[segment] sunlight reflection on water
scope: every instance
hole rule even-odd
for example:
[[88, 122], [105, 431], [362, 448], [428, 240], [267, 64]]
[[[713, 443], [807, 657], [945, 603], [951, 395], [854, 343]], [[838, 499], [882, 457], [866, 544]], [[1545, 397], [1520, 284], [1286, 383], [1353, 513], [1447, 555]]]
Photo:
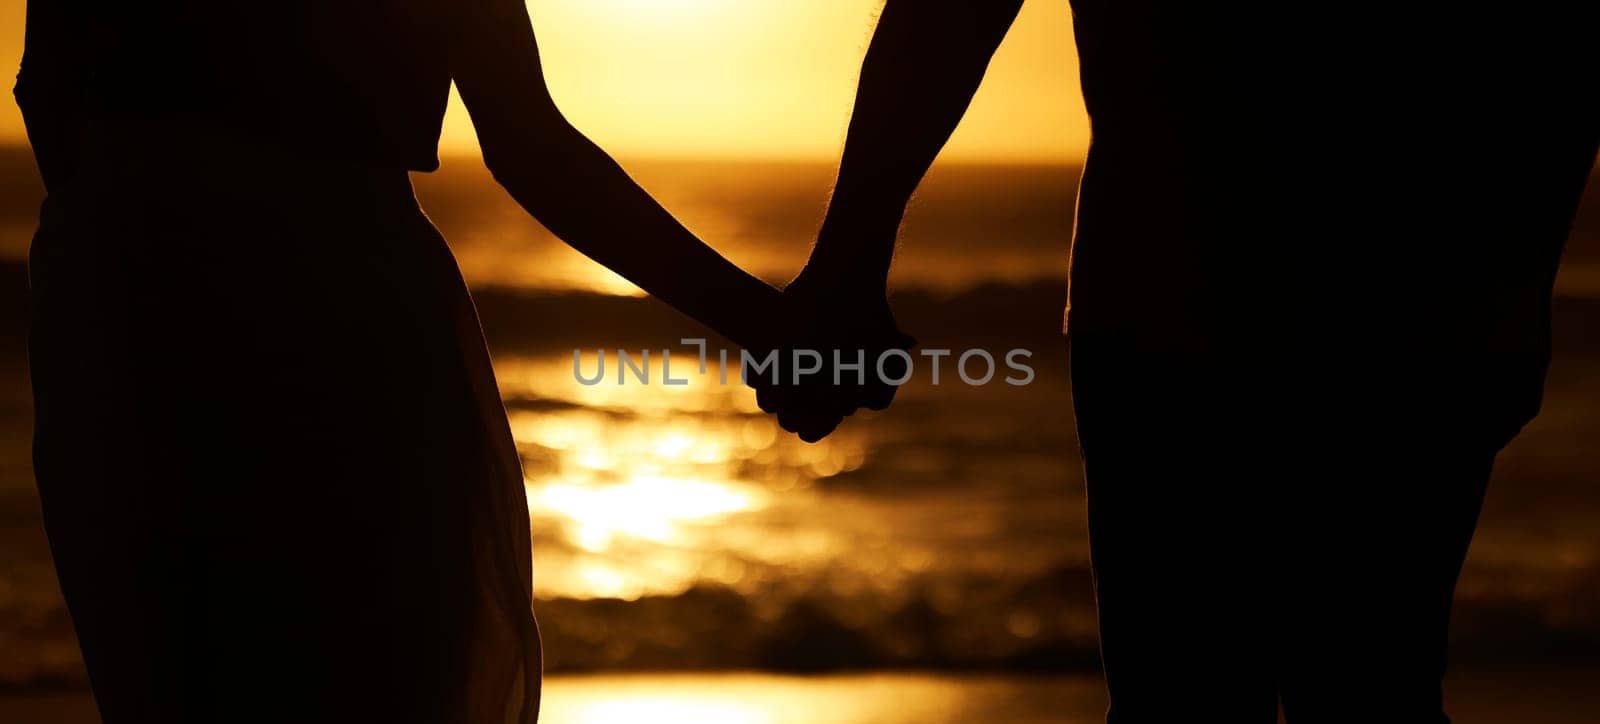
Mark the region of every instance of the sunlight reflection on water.
[[555, 678], [550, 682], [540, 719], [547, 724], [617, 724], [646, 721], [661, 724], [932, 724], [963, 722], [1005, 722], [1009, 724], [1074, 724], [1102, 719], [1103, 691], [1097, 678], [1085, 676], [1019, 677], [964, 677], [911, 674], [884, 674], [808, 677], [744, 674], [686, 675], [638, 675]]
[[[1082, 554], [1071, 545], [1079, 516], [1064, 486], [1063, 426], [1042, 423], [1063, 415], [1057, 379], [1043, 377], [1031, 393], [993, 400], [994, 390], [910, 385], [897, 395], [896, 409], [882, 415], [864, 413], [818, 444], [804, 444], [756, 409], [751, 391], [737, 384], [719, 385], [716, 365], [684, 386], [607, 382], [587, 387], [574, 380], [572, 355], [498, 356], [497, 370], [522, 462], [532, 531], [534, 588], [554, 670], [697, 668], [812, 668], [992, 664], [1089, 655], [1093, 648], [1092, 596]], [[768, 721], [719, 699], [705, 705], [675, 700], [651, 702], [691, 721]], [[599, 720], [628, 720], [624, 703], [612, 703]], [[694, 357], [685, 354], [682, 374], [694, 372]], [[660, 381], [660, 359], [652, 356], [652, 380]], [[894, 721], [867, 714], [854, 721]]]
[[772, 419], [758, 413], [751, 392], [740, 384], [716, 385], [716, 372], [688, 386], [580, 384], [573, 378], [570, 358], [504, 359], [497, 370], [505, 396], [533, 403], [511, 411], [512, 431], [524, 456], [528, 502], [535, 528], [540, 596], [635, 598], [643, 595], [680, 593], [703, 579], [737, 587], [746, 582], [750, 562], [778, 566], [813, 563], [838, 554], [842, 544], [819, 529], [790, 528], [781, 538], [763, 534], [776, 519], [804, 519], [796, 512], [815, 507], [814, 481], [860, 467], [864, 459], [862, 439], [846, 434], [809, 446], [781, 433]]

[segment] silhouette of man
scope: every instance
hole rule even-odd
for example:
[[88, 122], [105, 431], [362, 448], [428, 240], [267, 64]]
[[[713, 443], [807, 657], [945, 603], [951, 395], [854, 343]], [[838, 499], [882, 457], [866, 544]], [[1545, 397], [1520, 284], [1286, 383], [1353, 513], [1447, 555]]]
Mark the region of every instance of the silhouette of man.
[[[1082, 178], [1072, 256], [1069, 336], [1078, 432], [1087, 478], [1091, 545], [1112, 722], [1273, 722], [1281, 705], [1290, 722], [1447, 722], [1440, 699], [1451, 598], [1495, 455], [1538, 410], [1548, 355], [1549, 303], [1558, 257], [1600, 142], [1592, 7], [1550, 1], [1495, 14], [1397, 4], [1330, 13], [1319, 6], [1077, 0], [1072, 7], [1093, 139]], [[789, 293], [790, 303], [847, 330], [892, 327], [883, 294], [897, 227], [914, 189], [965, 110], [1022, 0], [888, 0], [866, 57], [837, 186], [812, 259]]]

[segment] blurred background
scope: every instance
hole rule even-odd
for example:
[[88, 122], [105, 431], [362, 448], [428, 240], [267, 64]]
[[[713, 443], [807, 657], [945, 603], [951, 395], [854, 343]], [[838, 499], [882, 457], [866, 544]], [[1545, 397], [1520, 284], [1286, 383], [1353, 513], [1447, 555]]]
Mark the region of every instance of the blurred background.
[[[827, 722], [1090, 722], [1103, 713], [1078, 463], [1060, 325], [1076, 179], [1088, 138], [1066, 0], [1029, 0], [964, 123], [915, 200], [892, 281], [897, 315], [926, 347], [1032, 350], [1033, 384], [968, 387], [948, 373], [937, 387], [921, 374], [886, 413], [860, 415], [823, 443], [808, 446], [780, 432], [744, 388], [696, 376], [684, 387], [576, 383], [571, 354], [580, 347], [590, 370], [599, 349], [668, 349], [688, 360], [679, 339], [708, 333], [562, 245], [510, 201], [481, 166], [470, 124], [456, 102], [445, 124], [442, 170], [414, 178], [422, 204], [449, 239], [477, 298], [524, 464], [534, 544], [536, 603], [548, 654], [547, 723], [590, 724], [637, 721], [760, 724]], [[801, 267], [825, 205], [859, 69], [879, 0], [529, 0], [554, 94], [565, 112], [693, 230], [747, 269], [780, 284]], [[1502, 456], [1459, 592], [1451, 698], [1459, 722], [1590, 722], [1600, 701], [1600, 190], [1591, 183], [1558, 286], [1556, 352], [1543, 413]], [[59, 599], [28, 462], [31, 406], [25, 363], [26, 252], [42, 193], [15, 106], [0, 104], [0, 720], [22, 722], [95, 721], [68, 618]], [[24, 0], [0, 0], [0, 67], [15, 68], [21, 53]], [[1224, 483], [1196, 462], [1195, 484]]]

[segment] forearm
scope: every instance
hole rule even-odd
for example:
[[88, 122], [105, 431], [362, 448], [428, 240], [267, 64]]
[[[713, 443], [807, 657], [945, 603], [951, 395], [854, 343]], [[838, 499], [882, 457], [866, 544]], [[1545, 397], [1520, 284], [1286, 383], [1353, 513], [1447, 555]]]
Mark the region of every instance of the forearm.
[[855, 269], [866, 278], [881, 283], [887, 274], [897, 229], [912, 194], [965, 113], [986, 72], [989, 61], [1017, 14], [1022, 0], [888, 0], [864, 60], [836, 188], [813, 257], [813, 264]]
[[504, 138], [485, 144], [485, 156], [495, 177], [527, 211], [567, 244], [658, 298], [740, 344], [753, 347], [764, 346], [765, 326], [780, 300], [777, 290], [732, 264], [693, 235], [639, 186], [609, 155], [564, 121], [525, 142], [507, 142]]
[[544, 80], [532, 26], [522, 0], [464, 0], [460, 7], [462, 26], [452, 48], [452, 73], [476, 129], [486, 162], [497, 180], [531, 214], [564, 242], [683, 312], [743, 346], [762, 347], [781, 298], [777, 290], [739, 269], [701, 242], [660, 206], [607, 154], [569, 124], [555, 104]]

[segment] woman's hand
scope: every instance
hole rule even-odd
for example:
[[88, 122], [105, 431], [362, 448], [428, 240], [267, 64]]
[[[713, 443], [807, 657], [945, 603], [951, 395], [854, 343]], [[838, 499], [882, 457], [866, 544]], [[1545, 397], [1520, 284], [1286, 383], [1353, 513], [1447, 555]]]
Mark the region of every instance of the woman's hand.
[[[916, 342], [899, 330], [881, 285], [849, 266], [835, 266], [813, 262], [784, 290], [782, 309], [786, 340], [779, 350], [783, 375], [775, 384], [770, 377], [752, 380], [761, 409], [777, 415], [780, 426], [812, 443], [832, 432], [843, 419], [862, 407], [880, 411], [890, 404], [898, 386], [891, 383], [905, 378], [908, 363], [897, 354], [879, 359], [887, 350], [909, 350]], [[796, 350], [809, 350], [821, 356], [821, 370], [796, 383], [791, 373]]]

